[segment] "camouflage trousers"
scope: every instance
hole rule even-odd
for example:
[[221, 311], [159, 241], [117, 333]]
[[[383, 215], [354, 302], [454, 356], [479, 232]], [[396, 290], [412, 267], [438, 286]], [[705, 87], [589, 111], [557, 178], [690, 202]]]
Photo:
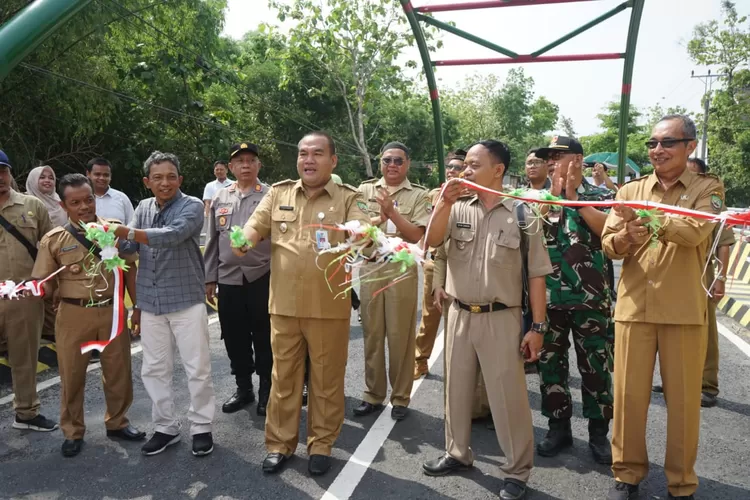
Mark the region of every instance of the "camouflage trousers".
[[571, 330], [576, 353], [578, 367], [581, 377], [581, 388], [583, 404], [583, 417], [594, 420], [611, 419], [613, 414], [613, 389], [612, 382], [614, 339], [614, 322], [609, 311], [585, 310], [575, 310], [561, 311], [548, 309], [549, 329], [545, 337], [538, 367], [541, 382], [542, 412], [547, 418], [562, 419], [570, 419], [572, 415], [572, 401], [568, 383], [570, 336]]

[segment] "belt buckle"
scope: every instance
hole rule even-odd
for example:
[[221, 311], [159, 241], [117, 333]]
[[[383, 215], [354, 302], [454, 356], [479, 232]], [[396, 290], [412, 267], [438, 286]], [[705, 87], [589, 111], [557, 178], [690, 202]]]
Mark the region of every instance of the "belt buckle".
[[470, 312], [473, 313], [481, 313], [481, 306], [479, 305], [473, 305], [473, 304], [469, 306], [470, 308]]

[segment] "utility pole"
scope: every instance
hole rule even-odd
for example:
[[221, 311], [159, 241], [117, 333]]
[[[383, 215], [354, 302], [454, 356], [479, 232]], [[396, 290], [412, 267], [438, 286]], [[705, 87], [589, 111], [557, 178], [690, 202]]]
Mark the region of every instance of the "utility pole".
[[699, 78], [704, 84], [705, 89], [704, 92], [704, 114], [701, 147], [701, 159], [706, 162], [707, 154], [707, 147], [708, 125], [710, 106], [710, 98], [714, 79], [724, 77], [729, 75], [723, 74], [713, 75], [709, 69], [707, 75], [695, 75], [694, 71], [691, 72], [691, 78]]

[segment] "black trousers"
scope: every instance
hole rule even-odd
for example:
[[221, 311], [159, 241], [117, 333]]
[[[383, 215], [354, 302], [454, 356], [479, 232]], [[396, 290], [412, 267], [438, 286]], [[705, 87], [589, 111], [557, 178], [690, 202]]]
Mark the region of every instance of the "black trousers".
[[266, 378], [270, 381], [273, 361], [270, 339], [270, 318], [268, 310], [270, 278], [270, 272], [252, 282], [243, 279], [243, 285], [218, 285], [218, 312], [222, 335], [230, 362], [231, 369], [239, 389], [246, 390], [251, 387], [251, 375], [256, 371], [261, 379]]

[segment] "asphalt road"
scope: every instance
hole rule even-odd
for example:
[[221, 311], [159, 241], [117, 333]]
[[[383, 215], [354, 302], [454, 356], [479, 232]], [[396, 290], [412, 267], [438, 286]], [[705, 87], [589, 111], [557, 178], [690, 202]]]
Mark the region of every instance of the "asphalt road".
[[[281, 474], [273, 476], [262, 475], [260, 464], [265, 455], [262, 419], [255, 415], [255, 406], [229, 416], [217, 410], [214, 429], [215, 453], [202, 459], [190, 455], [190, 441], [185, 431], [183, 442], [154, 457], [142, 457], [139, 444], [113, 441], [106, 438], [103, 422], [104, 403], [99, 370], [90, 371], [87, 378], [86, 411], [87, 430], [85, 448], [80, 456], [68, 460], [59, 454], [62, 437], [60, 431], [47, 434], [12, 430], [12, 409], [9, 403], [0, 406], [0, 499], [231, 499], [254, 498], [273, 499], [322, 498], [362, 442], [374, 444], [376, 452], [360, 481], [345, 471], [337, 482], [353, 489], [350, 499], [414, 499], [472, 499], [495, 498], [501, 486], [496, 465], [504, 460], [494, 435], [481, 421], [474, 424], [472, 438], [477, 458], [473, 470], [444, 478], [428, 478], [421, 472], [421, 462], [441, 455], [444, 447], [442, 357], [436, 357], [431, 374], [421, 383], [412, 401], [410, 417], [394, 426], [381, 448], [371, 437], [383, 429], [375, 425], [378, 415], [355, 419], [352, 414], [364, 387], [364, 371], [362, 329], [353, 314], [346, 382], [346, 421], [333, 453], [335, 460], [332, 470], [322, 478], [309, 478], [304, 442], [306, 414], [303, 410], [297, 456]], [[750, 500], [750, 392], [748, 388], [750, 357], [721, 336], [720, 398], [718, 407], [702, 410], [701, 440], [697, 469], [701, 483], [697, 498], [708, 500]], [[553, 459], [536, 457], [528, 499], [604, 499], [612, 480], [609, 468], [593, 463], [587, 447], [586, 421], [581, 418], [580, 376], [572, 369], [575, 447]], [[654, 394], [649, 418], [648, 441], [651, 464], [649, 477], [641, 486], [641, 499], [664, 499], [667, 495], [662, 468], [665, 448], [666, 410], [662, 396]], [[213, 375], [218, 406], [233, 393], [234, 386], [217, 323], [210, 325]], [[135, 399], [129, 414], [133, 424], [150, 432], [150, 401], [140, 380], [141, 354], [133, 355]], [[547, 424], [539, 412], [540, 398], [537, 375], [529, 375], [527, 380], [537, 440], [543, 437]], [[178, 362], [174, 383], [178, 414], [185, 414], [189, 405], [185, 376]], [[58, 418], [60, 386], [55, 384], [40, 393], [44, 414]]]

